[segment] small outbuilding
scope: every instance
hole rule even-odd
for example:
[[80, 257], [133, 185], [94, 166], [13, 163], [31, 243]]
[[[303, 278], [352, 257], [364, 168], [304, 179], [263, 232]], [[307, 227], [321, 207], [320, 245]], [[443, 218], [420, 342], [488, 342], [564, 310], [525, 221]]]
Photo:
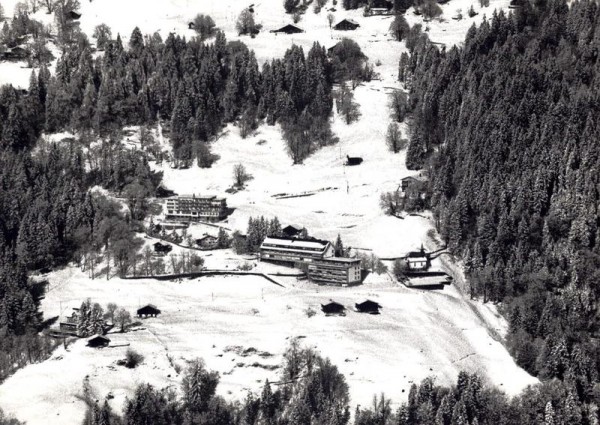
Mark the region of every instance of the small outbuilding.
[[158, 254], [163, 255], [167, 254], [172, 251], [173, 247], [169, 244], [164, 244], [160, 242], [156, 242], [153, 246], [154, 246], [154, 252]]
[[158, 316], [161, 312], [157, 307], [151, 304], [149, 304], [137, 310], [137, 316], [141, 318], [142, 317], [146, 318], [149, 317], [154, 317]]
[[369, 300], [367, 300], [361, 303], [356, 303], [355, 306], [357, 311], [363, 313], [375, 314], [379, 314], [379, 309], [382, 309], [381, 305], [376, 302]]
[[191, 29], [195, 29], [195, 25], [194, 22], [189, 22], [188, 25], [188, 29], [193, 30]]
[[345, 308], [343, 305], [333, 301], [328, 302], [330, 303], [324, 305], [322, 304], [321, 303], [321, 308], [323, 312], [327, 315], [345, 315]]
[[111, 340], [108, 338], [102, 335], [97, 334], [88, 339], [87, 346], [94, 348], [103, 348], [108, 346]]
[[332, 29], [344, 31], [353, 30], [357, 29], [360, 25], [355, 21], [351, 19], [343, 19], [343, 20], [336, 24]]
[[280, 33], [291, 34], [302, 33], [305, 31], [295, 25], [291, 24], [289, 24], [276, 30], [273, 30], [270, 32], [275, 33]]
[[363, 162], [363, 159], [360, 157], [351, 157], [347, 155], [347, 158], [346, 165], [350, 166], [354, 166], [359, 165]]
[[74, 11], [71, 11], [67, 12], [66, 16], [68, 20], [79, 20], [82, 15], [79, 13]]

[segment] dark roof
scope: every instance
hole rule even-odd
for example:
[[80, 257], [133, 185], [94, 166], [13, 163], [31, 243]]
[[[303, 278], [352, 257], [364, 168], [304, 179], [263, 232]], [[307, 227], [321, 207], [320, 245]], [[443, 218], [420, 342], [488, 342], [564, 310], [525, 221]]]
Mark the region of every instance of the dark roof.
[[321, 308], [323, 312], [328, 313], [337, 313], [342, 312], [346, 309], [343, 305], [333, 301], [332, 301], [327, 304], [323, 305], [324, 304], [321, 304]]
[[302, 29], [292, 24], [288, 24], [276, 30], [273, 30], [274, 33], [283, 32], [288, 34], [295, 33], [300, 33], [305, 31]]
[[371, 5], [370, 3], [371, 8], [381, 8], [390, 9], [393, 7], [393, 3], [391, 1], [385, 0], [371, 0]]
[[79, 19], [81, 16], [81, 14], [74, 11], [69, 11], [67, 14], [67, 18], [74, 20]]
[[151, 304], [149, 304], [137, 310], [137, 315], [144, 314], [159, 314], [162, 312], [157, 307]]
[[376, 302], [369, 300], [367, 300], [361, 303], [356, 303], [355, 306], [358, 310], [365, 311], [370, 311], [377, 310], [381, 308], [382, 308], [381, 305]]
[[92, 346], [97, 345], [107, 345], [112, 341], [108, 338], [102, 335], [95, 335], [88, 339], [87, 344], [88, 345]]
[[351, 19], [343, 19], [343, 20], [337, 23], [334, 27], [334, 29], [354, 29], [360, 26], [357, 22]]

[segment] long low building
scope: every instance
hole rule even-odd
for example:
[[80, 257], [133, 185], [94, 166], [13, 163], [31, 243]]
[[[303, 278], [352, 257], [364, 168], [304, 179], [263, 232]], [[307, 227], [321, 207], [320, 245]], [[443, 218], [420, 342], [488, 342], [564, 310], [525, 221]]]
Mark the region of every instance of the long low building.
[[223, 220], [227, 215], [227, 206], [226, 199], [213, 196], [204, 196], [186, 195], [168, 199], [167, 198], [166, 205], [167, 212], [165, 217], [170, 220], [195, 221], [206, 221], [210, 222]]
[[332, 284], [344, 285], [353, 284], [361, 282], [362, 277], [361, 270], [361, 259], [332, 257], [315, 260], [308, 265], [308, 275], [311, 280], [317, 282]]
[[333, 256], [334, 250], [330, 242], [316, 239], [285, 238], [275, 237], [267, 237], [262, 244], [259, 252], [261, 260], [291, 263], [309, 263], [315, 260]]
[[345, 285], [359, 283], [362, 277], [360, 259], [355, 259], [334, 257], [334, 248], [330, 242], [316, 239], [309, 239], [274, 237], [267, 237], [262, 244], [259, 253], [261, 261], [268, 261], [293, 265], [302, 264], [308, 265], [308, 276], [313, 282], [340, 285]]

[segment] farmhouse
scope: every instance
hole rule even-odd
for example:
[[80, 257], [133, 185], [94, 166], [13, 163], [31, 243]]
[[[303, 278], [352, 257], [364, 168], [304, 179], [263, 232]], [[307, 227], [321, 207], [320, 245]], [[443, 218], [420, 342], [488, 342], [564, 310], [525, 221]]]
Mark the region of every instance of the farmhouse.
[[227, 206], [226, 199], [213, 196], [203, 196], [188, 195], [167, 199], [166, 203], [167, 211], [166, 218], [171, 220], [198, 221], [206, 221], [210, 222], [219, 221], [225, 218], [227, 214]]
[[282, 229], [282, 234], [287, 237], [291, 238], [299, 236], [302, 231], [302, 227], [297, 225], [289, 224], [291, 225], [288, 225]]
[[409, 271], [425, 271], [430, 267], [430, 262], [429, 255], [425, 251], [422, 245], [420, 251], [413, 251], [409, 252], [405, 258], [407, 267]]
[[16, 47], [4, 49], [5, 50], [0, 50], [0, 59], [13, 60], [22, 60], [26, 59], [28, 55], [28, 51], [24, 48], [17, 45]]
[[160, 242], [157, 242], [153, 245], [155, 253], [159, 255], [165, 255], [167, 254], [171, 251], [173, 247], [169, 244], [164, 244]]
[[365, 302], [355, 304], [355, 307], [358, 312], [364, 313], [375, 314], [379, 314], [379, 310], [382, 306], [376, 302], [369, 300], [363, 301]]
[[343, 305], [333, 301], [328, 302], [330, 303], [323, 305], [322, 303], [321, 307], [322, 311], [327, 315], [344, 315], [345, 313], [345, 308]]
[[353, 30], [357, 29], [360, 25], [355, 21], [351, 19], [343, 19], [343, 20], [336, 24], [333, 28], [336, 30], [343, 30], [341, 31]]
[[218, 246], [218, 238], [215, 236], [207, 234], [206, 234], [199, 238], [195, 240], [196, 244], [202, 249], [210, 250], [211, 249], [216, 249]]
[[334, 284], [341, 285], [355, 284], [361, 282], [361, 265], [360, 259], [329, 257], [331, 258], [316, 259], [308, 265], [308, 275], [311, 280], [318, 283]]
[[297, 262], [304, 263], [309, 263], [315, 260], [333, 256], [334, 250], [330, 242], [311, 238], [307, 239], [278, 237], [267, 237], [261, 245], [259, 255], [260, 260], [269, 261], [280, 262], [292, 264]]
[[95, 348], [107, 347], [109, 344], [111, 340], [103, 335], [98, 335], [98, 334], [88, 339], [87, 346]]
[[61, 334], [66, 335], [78, 336], [79, 311], [79, 308], [73, 308], [72, 314], [64, 319], [64, 321], [59, 322], [59, 329]]
[[274, 33], [278, 33], [293, 34], [305, 32], [302, 29], [292, 24], [289, 24], [276, 30], [272, 30], [271, 32]]
[[137, 310], [137, 316], [140, 317], [155, 317], [161, 313], [161, 311], [155, 306], [151, 304], [149, 304]]

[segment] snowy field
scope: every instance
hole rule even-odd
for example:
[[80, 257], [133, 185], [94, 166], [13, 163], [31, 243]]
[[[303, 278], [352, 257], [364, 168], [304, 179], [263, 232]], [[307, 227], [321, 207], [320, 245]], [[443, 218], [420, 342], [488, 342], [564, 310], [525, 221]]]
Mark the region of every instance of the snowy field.
[[[408, 289], [377, 279], [356, 288], [325, 288], [296, 283], [293, 277], [284, 282], [285, 289], [258, 277], [250, 276], [200, 278], [181, 282], [142, 280], [137, 281], [113, 279], [91, 281], [77, 270], [71, 269], [51, 275], [49, 292], [43, 302], [45, 317], [65, 315], [86, 296], [102, 304], [116, 302], [131, 311], [148, 302], [156, 303], [163, 313], [158, 318], [143, 320], [137, 330], [124, 334], [110, 333], [111, 345], [122, 345], [114, 348], [93, 349], [86, 347], [84, 340], [75, 341], [66, 351], [60, 347], [48, 361], [22, 369], [0, 386], [0, 406], [30, 424], [75, 424], [81, 421], [85, 406], [77, 397], [81, 392], [83, 379], [87, 376], [96, 396], [101, 399], [112, 393], [111, 405], [119, 410], [137, 384], [148, 382], [161, 388], [170, 386], [179, 390], [181, 379], [172, 364], [185, 365], [185, 361], [201, 356], [209, 368], [219, 371], [221, 376], [220, 395], [242, 399], [249, 391], [260, 391], [265, 379], [277, 382], [280, 370], [270, 368], [280, 364], [283, 351], [293, 337], [299, 338], [304, 346], [316, 348], [322, 355], [329, 357], [345, 376], [350, 386], [352, 406], [369, 404], [373, 395], [382, 392], [396, 402], [406, 399], [411, 383], [433, 375], [440, 384], [452, 384], [460, 370], [479, 373], [489, 382], [512, 394], [535, 381], [516, 365], [501, 344], [490, 336], [487, 326], [502, 327], [502, 322], [490, 309], [486, 314], [489, 323], [484, 323], [452, 288], [428, 292]], [[346, 317], [325, 317], [320, 311], [320, 304], [333, 299], [350, 309], [367, 297], [383, 305], [382, 314], [374, 316], [348, 311]], [[117, 360], [124, 358], [126, 345], [146, 356], [143, 364], [132, 370], [116, 365]], [[311, 319], [305, 314], [308, 306], [318, 312]], [[243, 351], [252, 348], [257, 351], [245, 356]]]
[[[277, 381], [280, 358], [291, 338], [300, 337], [303, 344], [317, 349], [337, 365], [350, 384], [352, 406], [370, 404], [372, 395], [383, 392], [395, 402], [405, 400], [411, 383], [433, 375], [440, 384], [452, 384], [460, 370], [476, 372], [511, 395], [536, 380], [517, 367], [504, 347], [493, 335], [504, 335], [507, 323], [491, 307], [468, 302], [452, 287], [430, 292], [400, 287], [385, 276], [369, 276], [364, 285], [353, 288], [325, 288], [278, 277], [285, 287], [279, 287], [260, 277], [249, 276], [204, 278], [175, 283], [150, 280], [90, 279], [73, 266], [50, 275], [50, 289], [41, 307], [45, 318], [67, 315], [87, 297], [98, 303], [116, 302], [132, 311], [147, 303], [156, 303], [165, 314], [145, 321], [128, 334], [109, 334], [114, 348], [95, 350], [85, 347], [85, 341], [76, 341], [65, 351], [61, 346], [47, 362], [25, 367], [0, 386], [0, 407], [30, 424], [78, 424], [83, 417], [84, 405], [78, 398], [86, 375], [100, 400], [112, 393], [112, 406], [119, 410], [137, 384], [148, 382], [157, 386], [179, 389], [181, 380], [173, 365], [199, 356], [222, 375], [219, 393], [242, 399], [248, 390], [258, 391], [266, 379]], [[254, 5], [257, 22], [264, 26], [257, 38], [237, 37], [234, 26], [238, 13], [249, 4], [233, 0], [206, 1], [85, 0], [81, 2], [81, 27], [90, 37], [96, 24], [105, 23], [126, 40], [136, 25], [145, 33], [160, 32], [164, 39], [170, 31], [191, 37], [187, 24], [197, 12], [211, 15], [230, 40], [241, 39], [254, 49], [260, 62], [282, 55], [293, 42], [304, 47], [306, 53], [315, 40], [330, 48], [344, 35], [357, 41], [379, 74], [378, 79], [355, 88], [355, 99], [360, 105], [361, 119], [348, 126], [335, 114], [331, 126], [340, 143], [319, 150], [300, 165], [293, 165], [278, 127], [261, 126], [255, 134], [243, 141], [236, 126], [229, 125], [211, 148], [221, 158], [209, 169], [175, 170], [165, 163], [151, 166], [164, 172], [164, 185], [180, 194], [210, 194], [226, 196], [233, 213], [222, 226], [245, 232], [249, 216], [278, 216], [283, 225], [292, 223], [307, 227], [312, 236], [333, 240], [339, 232], [346, 246], [365, 249], [382, 257], [397, 257], [425, 243], [432, 226], [427, 216], [411, 216], [401, 219], [383, 215], [379, 206], [380, 193], [397, 189], [401, 178], [414, 173], [405, 168], [405, 152], [392, 156], [385, 146], [385, 134], [389, 121], [389, 92], [399, 88], [397, 77], [398, 60], [405, 47], [387, 34], [392, 17], [362, 17], [362, 11], [344, 11], [338, 6], [336, 20], [355, 18], [362, 26], [354, 32], [330, 31], [325, 9], [317, 16], [310, 7], [298, 25], [307, 32], [294, 35], [276, 35], [268, 32], [292, 21], [283, 11], [282, 0], [263, 0]], [[509, 0], [491, 0], [491, 6], [482, 10], [472, 0], [453, 0], [443, 6], [444, 20], [424, 23], [432, 40], [449, 45], [461, 42], [471, 24], [491, 15], [494, 8], [506, 9]], [[347, 317], [323, 317], [318, 306], [332, 298], [350, 308], [367, 297], [383, 305], [381, 316], [364, 316], [349, 310]], [[252, 258], [241, 258], [228, 250], [201, 254], [207, 267], [233, 269]], [[0, 63], [0, 81], [26, 87], [30, 71], [18, 64]], [[241, 161], [253, 177], [245, 190], [232, 195], [225, 192], [232, 184], [232, 167]], [[124, 356], [127, 344], [145, 356], [144, 363], [134, 371], [115, 365]], [[342, 166], [346, 155], [363, 157], [363, 164], [354, 168]], [[256, 271], [274, 273], [287, 269], [258, 263]], [[409, 10], [406, 18], [412, 26], [423, 21]], [[466, 11], [472, 3], [479, 15], [468, 19]], [[194, 237], [216, 229], [192, 228]], [[465, 19], [458, 21], [450, 19], [461, 8]], [[15, 0], [3, 1], [8, 16]], [[320, 312], [308, 319], [308, 306]], [[257, 349], [258, 354], [242, 355], [247, 348]], [[52, 18], [39, 11], [39, 17], [49, 23]], [[280, 194], [303, 196], [281, 198]]]

